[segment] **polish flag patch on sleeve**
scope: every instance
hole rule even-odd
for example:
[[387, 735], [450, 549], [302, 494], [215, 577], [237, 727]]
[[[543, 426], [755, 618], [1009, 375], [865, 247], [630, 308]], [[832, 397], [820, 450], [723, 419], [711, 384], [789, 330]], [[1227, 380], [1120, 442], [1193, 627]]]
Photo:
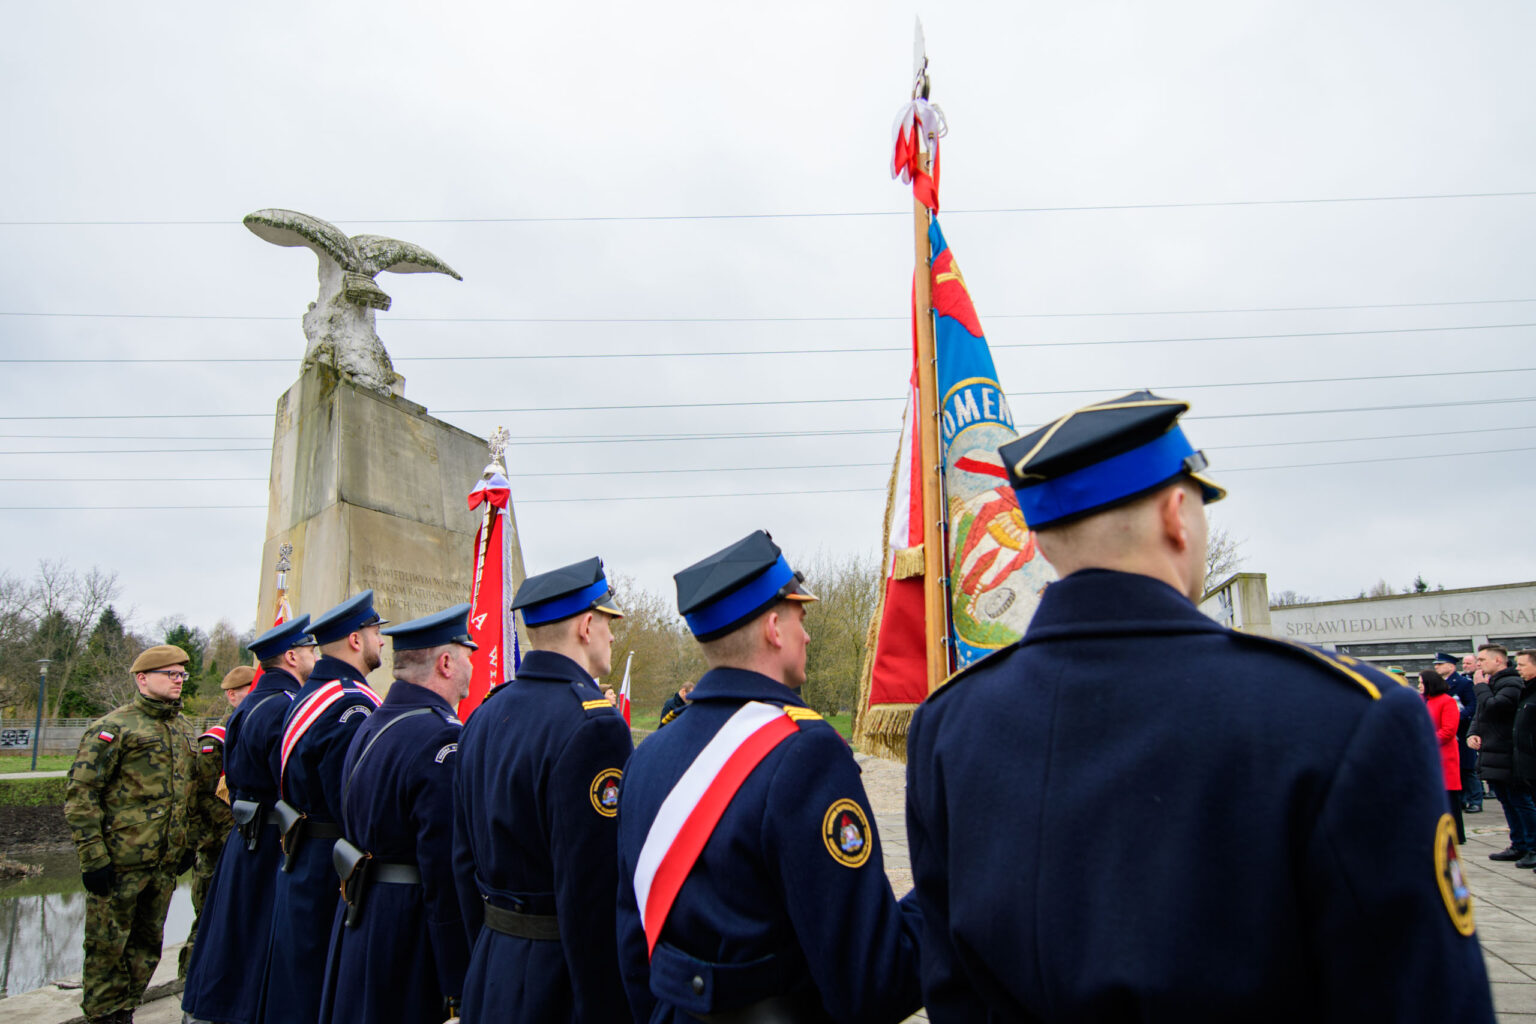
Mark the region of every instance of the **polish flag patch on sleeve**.
[[110, 743], [115, 739], [115, 735], [113, 733], [106, 731], [102, 731], [98, 733], [98, 739], [104, 742]]

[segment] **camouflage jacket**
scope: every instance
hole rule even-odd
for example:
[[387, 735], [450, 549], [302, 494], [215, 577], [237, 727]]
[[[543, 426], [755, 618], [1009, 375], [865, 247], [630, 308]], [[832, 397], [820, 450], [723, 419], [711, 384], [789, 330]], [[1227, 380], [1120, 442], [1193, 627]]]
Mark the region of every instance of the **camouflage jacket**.
[[194, 730], [181, 712], [180, 703], [159, 701], [142, 695], [89, 725], [70, 773], [64, 809], [84, 872], [111, 864], [117, 868], [175, 865], [190, 845], [189, 822], [197, 813]]
[[205, 732], [196, 738], [193, 778], [196, 794], [190, 828], [190, 844], [198, 853], [215, 856], [224, 843], [233, 822], [231, 810], [226, 797], [219, 795], [219, 783], [223, 776], [224, 728], [227, 724], [227, 717], [224, 723]]

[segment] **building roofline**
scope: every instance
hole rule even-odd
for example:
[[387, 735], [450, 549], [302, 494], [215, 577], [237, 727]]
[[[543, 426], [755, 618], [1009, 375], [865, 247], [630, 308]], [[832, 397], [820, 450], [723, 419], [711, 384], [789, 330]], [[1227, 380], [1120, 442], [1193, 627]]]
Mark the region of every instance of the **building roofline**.
[[1437, 596], [1483, 592], [1528, 587], [1536, 587], [1536, 581], [1521, 582], [1441, 590], [1383, 595], [1371, 597], [1346, 598], [1286, 605], [1270, 605], [1271, 612], [1297, 608], [1313, 608], [1337, 605], [1421, 598]]

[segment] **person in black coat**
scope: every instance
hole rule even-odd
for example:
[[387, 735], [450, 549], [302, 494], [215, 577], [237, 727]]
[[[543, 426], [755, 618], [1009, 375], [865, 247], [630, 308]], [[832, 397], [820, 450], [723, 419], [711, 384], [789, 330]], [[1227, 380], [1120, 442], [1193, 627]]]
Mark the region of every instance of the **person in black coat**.
[[689, 706], [689, 695], [694, 687], [694, 682], [686, 682], [672, 695], [664, 703], [660, 712], [658, 728], [669, 724]]
[[[999, 449], [1026, 521], [1062, 578], [1046, 589], [1023, 639], [945, 682], [916, 712], [908, 739], [907, 835], [923, 923], [921, 976], [927, 1014], [932, 1022], [1331, 1020], [1493, 1021], [1493, 1009], [1431, 724], [1417, 692], [1351, 657], [1223, 627], [1200, 611], [1208, 529], [1203, 505], [1224, 493], [1200, 474], [1205, 463], [1176, 425], [1186, 404], [1142, 392], [1078, 411]], [[1217, 793], [1232, 813], [1211, 813]]]
[[1488, 676], [1487, 683], [1479, 684], [1478, 713], [1469, 730], [1468, 745], [1479, 752], [1479, 773], [1501, 804], [1510, 828], [1510, 846], [1488, 856], [1494, 861], [1514, 861], [1517, 867], [1536, 868], [1536, 798], [1531, 787], [1519, 781], [1514, 774], [1514, 731], [1516, 711], [1520, 703], [1524, 684], [1516, 670], [1509, 665], [1507, 650], [1500, 645], [1489, 643], [1479, 647], [1477, 657], [1479, 669]]

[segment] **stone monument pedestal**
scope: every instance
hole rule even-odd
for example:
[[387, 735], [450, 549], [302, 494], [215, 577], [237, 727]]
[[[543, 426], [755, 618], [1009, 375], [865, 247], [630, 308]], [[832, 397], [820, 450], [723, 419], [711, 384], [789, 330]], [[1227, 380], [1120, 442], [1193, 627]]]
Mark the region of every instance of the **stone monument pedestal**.
[[[292, 544], [287, 600], [295, 614], [318, 615], [350, 595], [371, 587], [377, 612], [396, 623], [470, 600], [473, 543], [481, 513], [468, 509], [466, 497], [491, 457], [485, 440], [427, 415], [426, 409], [400, 396], [360, 387], [325, 363], [308, 366], [277, 404], [257, 627], [259, 631], [272, 623], [276, 596], [275, 566], [281, 544]], [[525, 574], [514, 512], [508, 508], [508, 599]], [[382, 692], [393, 679], [391, 645], [385, 640], [382, 666], [369, 675], [370, 684]]]

